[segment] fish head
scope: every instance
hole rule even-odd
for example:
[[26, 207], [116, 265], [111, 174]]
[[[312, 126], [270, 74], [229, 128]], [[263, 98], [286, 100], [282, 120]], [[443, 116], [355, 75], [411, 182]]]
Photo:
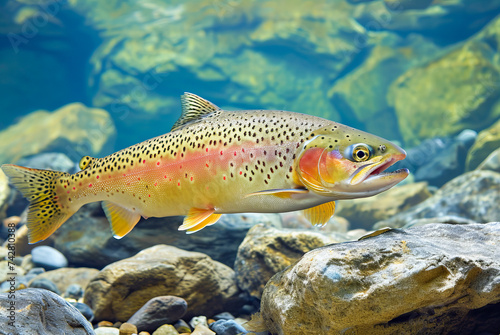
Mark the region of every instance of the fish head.
[[302, 146], [295, 162], [296, 179], [311, 191], [324, 196], [332, 197], [336, 199], [346, 199], [372, 196], [392, 187], [407, 177], [409, 173], [408, 169], [402, 169], [392, 172], [383, 172], [391, 166], [406, 157], [406, 152], [396, 144], [374, 135], [339, 124], [334, 124], [312, 132]]

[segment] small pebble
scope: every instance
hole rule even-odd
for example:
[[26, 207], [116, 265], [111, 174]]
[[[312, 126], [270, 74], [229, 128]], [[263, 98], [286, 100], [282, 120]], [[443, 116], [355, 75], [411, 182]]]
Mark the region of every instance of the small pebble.
[[207, 327], [203, 325], [201, 323], [197, 325], [191, 335], [215, 335], [216, 333], [211, 330]]
[[193, 329], [196, 328], [197, 325], [200, 324], [208, 328], [208, 325], [206, 316], [195, 316], [197, 317], [193, 317], [189, 323], [190, 325]]
[[181, 319], [182, 320], [178, 320], [174, 325], [174, 326], [179, 333], [191, 333], [191, 329], [189, 325], [183, 320]]
[[94, 329], [94, 331], [95, 335], [119, 335], [119, 329], [111, 327], [101, 327]]
[[153, 332], [152, 335], [177, 335], [179, 334], [175, 328], [175, 327], [171, 325], [166, 324], [164, 325], [163, 325]]
[[138, 332], [137, 328], [135, 325], [126, 322], [121, 325], [119, 329], [119, 335], [128, 335], [137, 334]]
[[28, 275], [37, 275], [41, 274], [45, 272], [45, 269], [42, 267], [35, 267], [31, 269], [30, 269], [27, 274]]
[[129, 318], [128, 322], [134, 324], [139, 330], [153, 331], [162, 325], [167, 324], [171, 324], [179, 320], [187, 311], [187, 303], [183, 298], [172, 296], [159, 296], [151, 299]]
[[59, 295], [60, 295], [60, 292], [56, 285], [50, 280], [46, 278], [37, 278], [39, 279], [34, 279], [29, 285], [30, 288], [36, 288], [45, 289], [53, 292]]
[[213, 319], [208, 319], [207, 322], [208, 326], [209, 325], [215, 322], [215, 320]]
[[109, 321], [103, 320], [104, 321], [100, 321], [97, 325], [99, 327], [113, 327], [113, 323]]
[[220, 320], [210, 325], [210, 329], [217, 333], [217, 335], [229, 335], [246, 334], [248, 333], [245, 328], [244, 328], [234, 320]]
[[86, 319], [90, 322], [92, 322], [94, 315], [92, 309], [87, 305], [83, 303], [79, 302], [70, 302], [71, 305], [75, 306]]
[[113, 326], [115, 328], [119, 329], [121, 326], [123, 322], [118, 321], [114, 323]]
[[59, 251], [49, 246], [40, 246], [35, 248], [31, 251], [32, 259], [33, 263], [37, 266], [42, 267], [47, 270], [52, 270], [68, 266], [68, 262], [65, 256]]
[[223, 312], [214, 316], [214, 318], [216, 321], [221, 320], [234, 320], [235, 318], [231, 313], [227, 312]]
[[32, 269], [37, 268], [35, 264], [33, 263], [31, 254], [29, 254], [24, 257], [22, 262], [21, 265], [21, 269], [22, 267], [25, 271], [29, 271]]
[[145, 331], [141, 331], [138, 335], [150, 335], [150, 333]]
[[66, 298], [71, 298], [76, 300], [80, 299], [83, 295], [84, 291], [82, 287], [78, 284], [70, 284], [66, 289], [63, 296]]

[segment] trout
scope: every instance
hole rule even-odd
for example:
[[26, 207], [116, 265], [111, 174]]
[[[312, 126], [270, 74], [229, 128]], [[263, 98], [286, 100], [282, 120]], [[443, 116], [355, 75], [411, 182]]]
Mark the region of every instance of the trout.
[[380, 137], [322, 118], [293, 112], [266, 110], [227, 111], [194, 94], [186, 93], [182, 96], [182, 114], [169, 133], [132, 146], [102, 158], [83, 157], [80, 162], [80, 171], [73, 174], [48, 170], [41, 170], [6, 164], [1, 167], [12, 183], [30, 202], [27, 220], [29, 244], [45, 240], [82, 206], [88, 203], [100, 201], [116, 238], [121, 238], [131, 231], [141, 218], [186, 215], [179, 229], [192, 233], [217, 222], [222, 214], [251, 212], [274, 213], [302, 210], [306, 218], [314, 225], [324, 225], [334, 214], [335, 200], [368, 197], [389, 189], [408, 176], [408, 169], [402, 169], [392, 172], [383, 172], [389, 167], [406, 156], [405, 151], [398, 146]]

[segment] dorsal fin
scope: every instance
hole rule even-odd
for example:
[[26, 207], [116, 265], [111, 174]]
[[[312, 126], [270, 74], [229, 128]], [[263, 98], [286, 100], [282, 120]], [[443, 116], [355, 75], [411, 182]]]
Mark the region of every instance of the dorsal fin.
[[201, 118], [207, 115], [216, 111], [220, 110], [220, 108], [209, 101], [202, 98], [196, 95], [191, 93], [185, 92], [181, 97], [182, 109], [182, 113], [179, 119], [175, 123], [172, 128], [171, 131], [177, 130], [186, 124], [190, 122]]
[[94, 164], [97, 159], [97, 158], [92, 157], [88, 156], [83, 156], [85, 157], [82, 157], [79, 163], [79, 166], [81, 170], [83, 170], [90, 166]]

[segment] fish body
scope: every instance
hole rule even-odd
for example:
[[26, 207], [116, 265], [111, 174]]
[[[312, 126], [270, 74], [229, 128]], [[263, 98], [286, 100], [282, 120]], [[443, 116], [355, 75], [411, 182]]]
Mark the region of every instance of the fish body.
[[321, 118], [293, 112], [260, 110], [242, 111], [225, 111], [194, 94], [186, 93], [183, 97], [183, 114], [169, 133], [135, 145], [99, 159], [86, 156], [80, 162], [81, 171], [74, 174], [26, 168], [3, 164], [2, 168], [14, 184], [30, 202], [28, 222], [30, 244], [46, 238], [83, 205], [92, 202], [103, 201], [103, 207], [116, 237], [125, 236], [141, 218], [187, 215], [180, 230], [196, 231], [216, 222], [221, 214], [251, 212], [271, 213], [304, 210], [307, 218], [314, 224], [325, 224], [334, 212], [334, 200], [371, 196], [392, 187], [408, 175], [407, 169], [389, 173], [382, 173], [386, 168], [405, 157], [405, 152], [396, 145], [376, 136]]

